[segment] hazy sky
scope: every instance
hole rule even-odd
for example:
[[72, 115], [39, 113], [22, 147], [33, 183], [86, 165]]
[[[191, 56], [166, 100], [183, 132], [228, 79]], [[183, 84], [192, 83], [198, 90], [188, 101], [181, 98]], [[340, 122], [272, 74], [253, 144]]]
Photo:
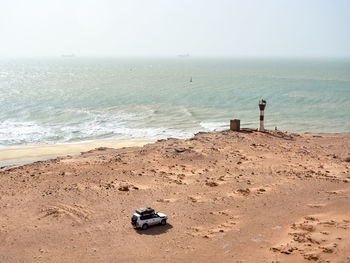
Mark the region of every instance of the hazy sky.
[[350, 0], [176, 0], [18, 0], [0, 0], [0, 56], [58, 56], [71, 53], [81, 56], [171, 56], [188, 53], [194, 56], [350, 56]]

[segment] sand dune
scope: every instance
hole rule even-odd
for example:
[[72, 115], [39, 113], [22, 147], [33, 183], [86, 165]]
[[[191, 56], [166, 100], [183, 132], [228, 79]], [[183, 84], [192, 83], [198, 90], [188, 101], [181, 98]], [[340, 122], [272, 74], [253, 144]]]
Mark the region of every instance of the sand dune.
[[[144, 146], [119, 149], [100, 148], [77, 155], [13, 167], [0, 168], [0, 262], [260, 262], [349, 262], [350, 255], [350, 134], [298, 134], [276, 131], [266, 133], [221, 131], [223, 132], [201, 133], [188, 140], [172, 139], [158, 141]], [[169, 216], [167, 226], [154, 226], [145, 231], [132, 229], [129, 219], [136, 208], [151, 206]]]

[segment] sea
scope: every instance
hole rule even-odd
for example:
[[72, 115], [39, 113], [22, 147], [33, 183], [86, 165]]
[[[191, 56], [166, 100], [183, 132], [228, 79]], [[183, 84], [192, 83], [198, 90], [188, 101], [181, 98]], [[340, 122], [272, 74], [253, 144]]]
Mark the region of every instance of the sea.
[[340, 58], [204, 58], [184, 57], [162, 58], [87, 58], [70, 56], [51, 58], [0, 58], [0, 148], [18, 147], [41, 144], [64, 144], [103, 140], [157, 139], [170, 138], [191, 138], [195, 133], [228, 129], [230, 119], [241, 119], [241, 127], [259, 128], [259, 100], [264, 99], [268, 102], [265, 111], [265, 128], [301, 133], [307, 132], [350, 133], [350, 59]]

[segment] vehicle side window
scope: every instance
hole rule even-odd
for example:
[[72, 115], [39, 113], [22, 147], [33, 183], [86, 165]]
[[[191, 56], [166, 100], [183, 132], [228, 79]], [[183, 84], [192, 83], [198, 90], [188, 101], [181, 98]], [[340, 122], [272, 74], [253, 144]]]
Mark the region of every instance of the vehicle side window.
[[152, 217], [152, 215], [143, 215], [145, 216], [141, 216], [141, 220], [145, 220], [153, 218]]
[[158, 214], [154, 214], [153, 213], [152, 218], [158, 218], [160, 216]]

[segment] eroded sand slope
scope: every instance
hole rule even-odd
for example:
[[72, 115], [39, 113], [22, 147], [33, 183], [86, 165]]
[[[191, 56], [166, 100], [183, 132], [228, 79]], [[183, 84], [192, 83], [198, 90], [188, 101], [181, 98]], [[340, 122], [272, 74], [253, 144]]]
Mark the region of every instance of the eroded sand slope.
[[[101, 148], [73, 157], [60, 158], [18, 167], [0, 169], [0, 262], [141, 262], [269, 262], [348, 262], [350, 258], [350, 155], [350, 134], [309, 134], [299, 135], [275, 131], [268, 133], [223, 131], [225, 132], [202, 133], [189, 140], [168, 139], [141, 147], [118, 149]], [[129, 219], [137, 207], [151, 206], [169, 216], [168, 225], [152, 227], [146, 231], [133, 230]]]

